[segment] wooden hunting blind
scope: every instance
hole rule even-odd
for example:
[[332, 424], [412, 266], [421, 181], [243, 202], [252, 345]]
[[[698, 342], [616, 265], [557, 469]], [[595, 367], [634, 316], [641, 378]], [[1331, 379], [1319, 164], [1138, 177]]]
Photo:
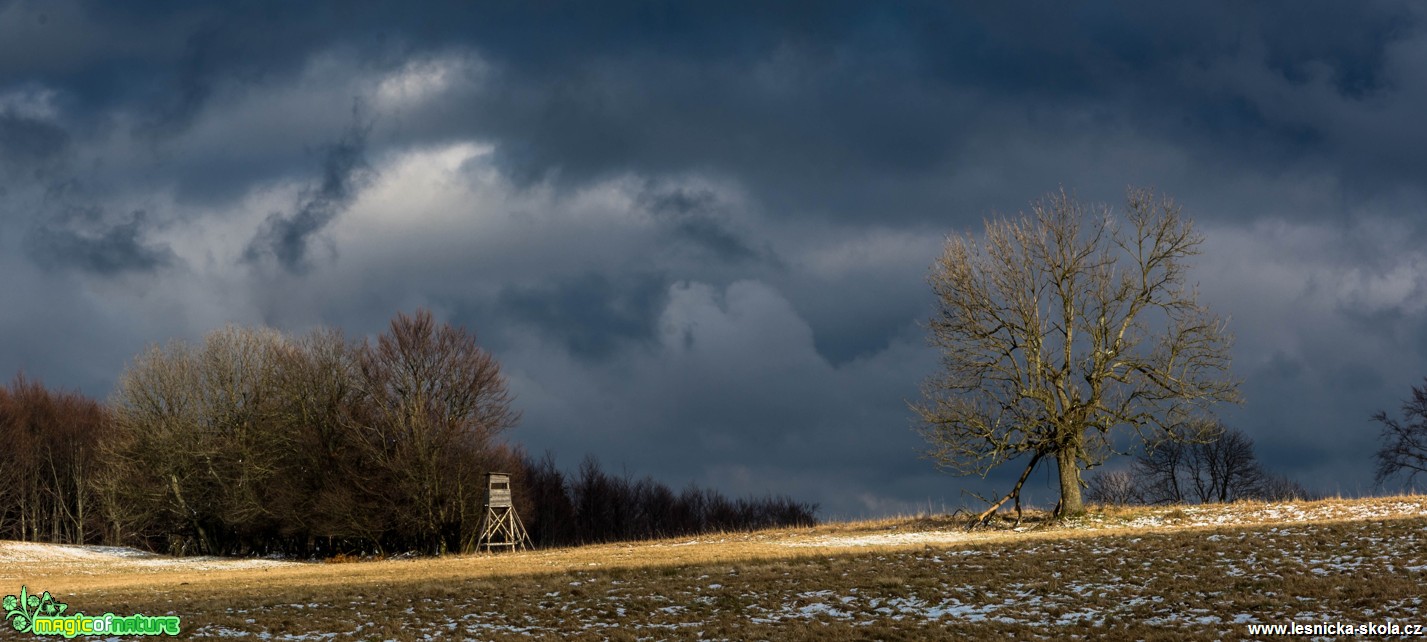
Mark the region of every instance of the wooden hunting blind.
[[486, 474], [487, 482], [485, 509], [481, 534], [477, 542], [477, 548], [483, 547], [488, 550], [499, 547], [508, 547], [512, 550], [518, 548], [522, 550], [531, 545], [529, 537], [513, 505], [509, 474], [492, 472]]
[[509, 478], [508, 474], [490, 473], [487, 476], [487, 494], [486, 507], [512, 507], [512, 499]]

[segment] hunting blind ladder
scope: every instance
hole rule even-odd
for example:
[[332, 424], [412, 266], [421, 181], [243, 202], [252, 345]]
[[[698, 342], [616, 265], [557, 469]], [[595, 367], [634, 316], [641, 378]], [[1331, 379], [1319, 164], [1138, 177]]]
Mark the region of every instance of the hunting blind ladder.
[[531, 545], [529, 537], [513, 505], [509, 475], [502, 473], [488, 473], [485, 509], [481, 534], [477, 542], [477, 549], [483, 547], [488, 550], [499, 547], [508, 547], [512, 550], [524, 549]]

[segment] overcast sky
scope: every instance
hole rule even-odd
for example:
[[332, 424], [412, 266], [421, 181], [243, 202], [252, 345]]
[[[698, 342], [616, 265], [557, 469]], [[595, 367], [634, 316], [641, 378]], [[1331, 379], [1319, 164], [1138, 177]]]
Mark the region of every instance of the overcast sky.
[[[525, 417], [510, 438], [571, 468], [588, 452], [616, 471], [713, 486], [732, 494], [784, 494], [821, 503], [825, 517], [885, 514], [966, 502], [961, 489], [1001, 488], [937, 473], [924, 458], [906, 406], [936, 363], [919, 325], [934, 303], [924, 278], [947, 233], [976, 231], [992, 212], [1013, 213], [1062, 184], [1083, 200], [1117, 205], [1128, 185], [1151, 186], [1178, 199], [1208, 239], [1194, 273], [1203, 301], [1230, 320], [1245, 403], [1223, 415], [1254, 438], [1265, 463], [1321, 492], [1371, 493], [1376, 410], [1395, 409], [1427, 371], [1427, 10], [1415, 2], [1179, 3], [729, 3], [90, 3], [0, 1], [0, 377], [22, 370], [48, 384], [106, 398], [128, 360], [150, 342], [198, 338], [230, 322], [298, 331], [332, 324], [359, 338], [380, 332], [392, 314], [427, 306], [442, 320], [467, 326], [501, 360]], [[1054, 503], [1042, 472], [1036, 497]]]

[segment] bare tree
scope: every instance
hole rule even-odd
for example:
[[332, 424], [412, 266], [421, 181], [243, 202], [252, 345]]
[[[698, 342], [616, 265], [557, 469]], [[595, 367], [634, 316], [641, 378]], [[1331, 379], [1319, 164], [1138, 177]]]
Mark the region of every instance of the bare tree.
[[1169, 439], [1143, 444], [1143, 451], [1136, 457], [1133, 467], [1133, 473], [1144, 501], [1153, 504], [1168, 503], [1172, 504], [1183, 503], [1188, 492], [1183, 481], [1183, 472], [1189, 458], [1187, 445], [1184, 438]]
[[287, 426], [294, 446], [284, 464], [285, 480], [271, 510], [278, 512], [284, 533], [309, 540], [297, 547], [305, 552], [331, 554], [338, 548], [348, 551], [374, 548], [394, 522], [392, 504], [382, 491], [388, 480], [364, 458], [356, 369], [358, 347], [348, 342], [339, 330], [321, 328], [294, 342], [282, 363], [282, 389], [286, 398], [281, 423]]
[[1255, 454], [1252, 440], [1240, 430], [1219, 424], [1212, 424], [1158, 443], [1146, 444], [1144, 451], [1135, 459], [1135, 473], [1148, 503], [1216, 502], [1223, 503], [1260, 496], [1263, 485], [1267, 477]]
[[162, 531], [165, 520], [173, 520], [191, 534], [200, 553], [230, 553], [258, 538], [257, 529], [276, 527], [269, 494], [282, 487], [283, 460], [294, 451], [293, 431], [280, 421], [285, 400], [279, 375], [283, 355], [291, 349], [286, 338], [277, 331], [230, 326], [209, 334], [198, 348], [180, 342], [154, 348], [134, 361], [122, 375], [112, 404], [122, 437], [113, 443], [113, 459], [129, 472], [109, 480], [109, 504], [114, 510], [147, 513]]
[[1216, 431], [1217, 437], [1206, 442], [1189, 444], [1190, 457], [1188, 471], [1197, 499], [1202, 503], [1212, 502], [1225, 503], [1258, 496], [1265, 476], [1253, 448], [1253, 441], [1240, 430], [1220, 425]]
[[1401, 421], [1388, 416], [1385, 411], [1378, 412], [1372, 418], [1383, 425], [1381, 436], [1382, 444], [1377, 453], [1376, 483], [1380, 486], [1388, 479], [1401, 473], [1406, 473], [1408, 483], [1414, 481], [1417, 474], [1427, 471], [1427, 383], [1420, 387], [1412, 386], [1412, 396], [1400, 406], [1404, 417]]
[[[924, 383], [922, 403], [915, 405], [930, 456], [941, 467], [960, 474], [982, 474], [1016, 459], [1026, 462], [1022, 481], [1044, 457], [1058, 464], [1061, 516], [1083, 513], [1081, 470], [1100, 464], [1108, 456], [1111, 432], [1124, 426], [1148, 442], [1176, 434], [1171, 429], [1207, 419], [1212, 403], [1238, 400], [1237, 383], [1228, 376], [1230, 339], [1223, 322], [1197, 301], [1197, 291], [1186, 285], [1186, 259], [1197, 254], [1202, 241], [1177, 204], [1146, 189], [1128, 190], [1124, 217], [1116, 218], [1108, 208], [1088, 209], [1062, 190], [1034, 203], [1030, 215], [987, 221], [984, 240], [956, 234], [949, 238], [928, 279], [939, 303], [929, 326], [931, 342], [941, 353], [941, 371]], [[982, 515], [983, 520], [1009, 499], [1019, 499], [1020, 483]]]
[[389, 473], [408, 508], [409, 528], [425, 540], [422, 546], [437, 553], [462, 546], [460, 534], [475, 527], [480, 514], [472, 504], [479, 495], [479, 465], [489, 452], [493, 438], [519, 420], [497, 361], [477, 344], [474, 336], [460, 327], [436, 323], [430, 312], [422, 309], [414, 315], [399, 314], [391, 321], [388, 331], [359, 352], [357, 363], [362, 399], [366, 409], [364, 444], [373, 463]]

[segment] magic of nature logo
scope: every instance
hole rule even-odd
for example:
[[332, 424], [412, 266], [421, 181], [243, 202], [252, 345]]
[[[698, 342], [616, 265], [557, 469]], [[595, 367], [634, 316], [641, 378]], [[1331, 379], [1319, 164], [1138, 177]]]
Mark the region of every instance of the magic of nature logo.
[[180, 616], [147, 616], [140, 613], [122, 617], [108, 612], [101, 616], [87, 616], [82, 613], [65, 615], [68, 605], [58, 601], [47, 590], [38, 595], [30, 593], [23, 584], [18, 595], [6, 595], [0, 601], [8, 621], [15, 631], [40, 635], [62, 636], [66, 638], [91, 635], [177, 635], [180, 627]]

